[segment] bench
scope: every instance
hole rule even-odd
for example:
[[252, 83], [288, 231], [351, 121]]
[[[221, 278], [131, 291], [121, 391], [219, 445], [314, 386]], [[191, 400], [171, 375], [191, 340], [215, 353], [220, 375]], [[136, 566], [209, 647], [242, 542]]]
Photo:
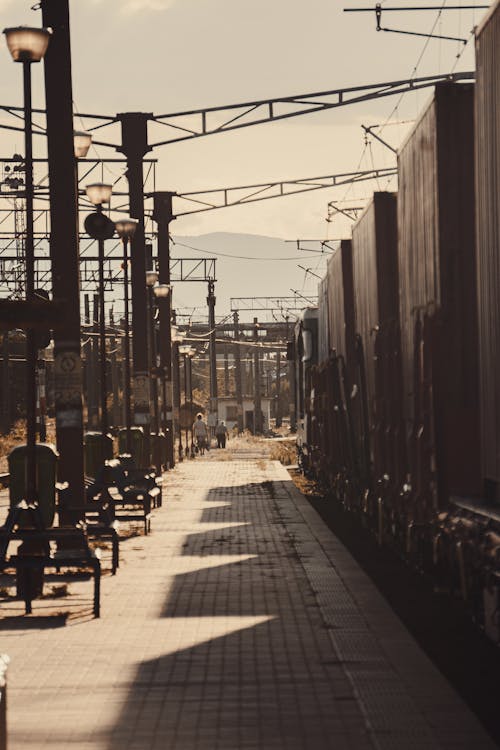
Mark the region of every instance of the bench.
[[[43, 575], [46, 568], [54, 568], [59, 572], [61, 568], [90, 568], [93, 574], [94, 582], [93, 613], [97, 619], [100, 615], [100, 589], [101, 567], [99, 550], [93, 550], [89, 547], [87, 533], [85, 525], [44, 528], [40, 520], [40, 515], [37, 506], [28, 506], [24, 501], [14, 508], [10, 509], [5, 525], [0, 528], [0, 550], [2, 554], [0, 561], [0, 568], [15, 566], [18, 590], [25, 603], [25, 614], [32, 614], [32, 601], [38, 594], [39, 587], [43, 584]], [[26, 548], [25, 553], [12, 555], [7, 559], [8, 546], [11, 541], [20, 541]], [[24, 520], [31, 517], [32, 526], [20, 526], [18, 522], [24, 513]]]
[[119, 523], [116, 519], [113, 499], [109, 495], [106, 488], [97, 486], [94, 479], [85, 476], [85, 483], [87, 504], [83, 506], [69, 506], [67, 492], [69, 488], [58, 486], [59, 492], [58, 514], [67, 507], [74, 511], [84, 520], [88, 538], [98, 540], [109, 540], [112, 545], [111, 573], [115, 575], [119, 565]]
[[144, 524], [144, 531], [146, 535], [151, 531], [151, 511], [158, 503], [158, 498], [161, 494], [161, 490], [153, 478], [141, 471], [124, 467], [119, 460], [114, 459], [106, 462], [104, 476], [101, 481], [106, 485], [106, 489], [113, 501], [116, 517], [120, 520], [133, 521], [142, 520]]
[[122, 454], [116, 459], [107, 461], [108, 466], [116, 467], [117, 464], [122, 467], [126, 474], [128, 482], [133, 486], [146, 487], [150, 492], [153, 507], [158, 508], [162, 506], [162, 493], [163, 485], [162, 476], [157, 474], [155, 469], [151, 467], [146, 469], [135, 467], [131, 456], [127, 454]]

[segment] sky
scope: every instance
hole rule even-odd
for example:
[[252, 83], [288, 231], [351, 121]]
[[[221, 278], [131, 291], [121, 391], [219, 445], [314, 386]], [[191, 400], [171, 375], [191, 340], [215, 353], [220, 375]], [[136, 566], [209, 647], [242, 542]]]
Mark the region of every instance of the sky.
[[[373, 0], [113, 0], [71, 0], [71, 16], [74, 105], [76, 112], [114, 115], [126, 111], [165, 113], [276, 96], [293, 95], [474, 68], [473, 41], [466, 44], [375, 31], [374, 13], [343, 13], [343, 7], [374, 7]], [[361, 126], [388, 123], [380, 134], [397, 148], [431, 95], [430, 89], [406, 95], [399, 103], [394, 97], [166, 146], [156, 150], [156, 188], [180, 192], [251, 184], [265, 181], [306, 178], [395, 165], [395, 155], [372, 138], [366, 143]], [[234, 252], [238, 255], [238, 234], [288, 239], [348, 237], [352, 222], [340, 216], [326, 223], [328, 201], [344, 201], [343, 206], [364, 206], [374, 189], [396, 189], [395, 180], [341, 187], [179, 218], [172, 227], [175, 236], [199, 237], [200, 249], [207, 234], [234, 233]], [[485, 10], [471, 11], [385, 13], [383, 25], [404, 29], [469, 38]], [[314, 290], [316, 281], [296, 266], [305, 264], [321, 275], [325, 257], [308, 254], [302, 261], [300, 256], [282, 263], [283, 272], [276, 277], [276, 294], [289, 294], [290, 287]], [[21, 75], [5, 50], [0, 52], [0, 103], [21, 105]], [[41, 12], [31, 10], [35, 0], [0, 0], [1, 27], [22, 24], [41, 25]], [[19, 137], [2, 131], [0, 137], [4, 155], [23, 149]], [[34, 98], [37, 105], [44, 107], [41, 66], [34, 66]], [[245, 293], [245, 264], [243, 260], [234, 270], [235, 295]], [[112, 128], [99, 131], [103, 140], [117, 140]], [[112, 150], [96, 147], [93, 156], [117, 156]], [[442, 1], [413, 0], [411, 5], [442, 5]], [[291, 258], [290, 245], [282, 243], [283, 255]], [[89, 121], [77, 118], [76, 127], [89, 126]], [[262, 275], [269, 273], [262, 263]]]

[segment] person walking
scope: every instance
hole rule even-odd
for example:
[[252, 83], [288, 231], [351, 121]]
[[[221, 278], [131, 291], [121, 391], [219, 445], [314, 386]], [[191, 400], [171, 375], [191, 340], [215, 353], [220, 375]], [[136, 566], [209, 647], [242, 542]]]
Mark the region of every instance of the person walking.
[[217, 441], [217, 448], [225, 448], [226, 444], [226, 440], [228, 435], [228, 431], [224, 421], [222, 419], [216, 426], [215, 430], [215, 434]]
[[196, 444], [201, 455], [203, 455], [206, 448], [208, 444], [208, 430], [206, 422], [204, 421], [201, 413], [198, 413], [195, 421], [192, 428], [193, 433]]

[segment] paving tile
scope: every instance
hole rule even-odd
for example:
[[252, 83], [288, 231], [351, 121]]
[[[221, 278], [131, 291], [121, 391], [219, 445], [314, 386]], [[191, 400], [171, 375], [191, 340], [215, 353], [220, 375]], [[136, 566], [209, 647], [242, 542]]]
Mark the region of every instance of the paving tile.
[[[89, 582], [71, 581], [69, 598], [34, 602], [34, 616], [23, 618], [20, 603], [9, 601], [0, 615], [0, 650], [10, 653], [9, 686], [9, 750], [23, 750], [46, 747], [103, 750], [274, 750], [331, 750], [403, 750], [464, 747], [459, 728], [473, 747], [494, 748], [475, 720], [422, 654], [356, 564], [289, 481], [285, 468], [267, 459], [262, 443], [243, 444], [230, 461], [218, 461], [215, 450], [202, 459], [183, 463], [165, 477], [166, 501], [154, 514], [151, 537], [132, 537], [121, 543], [122, 562], [117, 577], [105, 576], [102, 583], [102, 618], [92, 620]], [[436, 707], [427, 699], [433, 689], [439, 697]], [[417, 679], [412, 684], [411, 669], [417, 667]]]

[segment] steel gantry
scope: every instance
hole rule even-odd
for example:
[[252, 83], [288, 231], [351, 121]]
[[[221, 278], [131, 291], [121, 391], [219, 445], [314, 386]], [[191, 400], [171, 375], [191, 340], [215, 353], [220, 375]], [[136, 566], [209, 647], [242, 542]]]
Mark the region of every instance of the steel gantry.
[[[122, 153], [126, 159], [130, 214], [139, 221], [132, 243], [132, 304], [134, 312], [132, 326], [134, 361], [134, 421], [149, 432], [149, 405], [145, 403], [143, 395], [149, 391], [149, 371], [147, 345], [146, 292], [144, 282], [146, 267], [146, 251], [144, 189], [144, 157], [154, 148], [176, 142], [323, 111], [420, 89], [445, 81], [472, 80], [474, 73], [452, 73], [283, 97], [164, 114], [155, 116], [151, 113], [129, 112], [110, 117], [95, 115], [80, 116], [99, 120], [90, 130], [96, 130], [106, 125], [119, 124], [121, 128], [121, 142], [117, 144], [94, 140], [95, 145], [109, 146]], [[47, 134], [49, 143], [50, 190], [52, 225], [58, 227], [57, 233], [52, 232], [51, 245], [53, 286], [55, 296], [61, 296], [61, 269], [66, 268], [71, 278], [73, 305], [65, 339], [74, 347], [75, 362], [79, 367], [79, 334], [78, 293], [73, 292], [78, 286], [78, 238], [74, 237], [76, 226], [76, 194], [72, 211], [64, 213], [62, 197], [66, 205], [75, 188], [74, 165], [70, 152], [69, 133], [66, 123], [71, 106], [71, 61], [69, 41], [69, 13], [67, 0], [61, 0], [51, 15], [51, 5], [48, 0], [42, 0], [41, 6], [45, 24], [63, 29], [46, 66], [47, 112]], [[167, 258], [169, 225], [174, 216], [171, 203], [172, 193], [154, 193], [159, 200], [152, 215], [165, 239], [163, 253]], [[244, 198], [224, 199], [218, 204], [212, 202], [185, 214], [252, 202], [257, 198], [256, 191], [262, 194], [279, 184], [246, 186], [252, 192]], [[171, 130], [169, 137], [149, 143], [147, 126], [151, 121]], [[55, 142], [55, 114], [65, 121], [64, 144]], [[322, 183], [322, 178], [315, 178], [312, 185], [295, 185], [297, 192], [331, 186]], [[63, 234], [67, 248], [67, 237], [71, 237], [72, 254], [63, 260]], [[4, 105], [3, 110], [19, 117], [19, 108]], [[201, 192], [189, 194], [188, 199], [201, 202]], [[288, 194], [283, 184], [275, 197]], [[44, 128], [37, 125], [36, 133], [45, 134]], [[73, 185], [70, 190], [68, 178], [71, 172]], [[64, 153], [67, 164], [63, 168], [62, 157]], [[79, 418], [81, 422], [81, 406], [77, 406]], [[59, 106], [56, 99], [56, 93], [63, 103]], [[62, 295], [68, 295], [68, 283]], [[186, 124], [192, 118], [193, 125]], [[21, 129], [10, 125], [13, 130]]]

